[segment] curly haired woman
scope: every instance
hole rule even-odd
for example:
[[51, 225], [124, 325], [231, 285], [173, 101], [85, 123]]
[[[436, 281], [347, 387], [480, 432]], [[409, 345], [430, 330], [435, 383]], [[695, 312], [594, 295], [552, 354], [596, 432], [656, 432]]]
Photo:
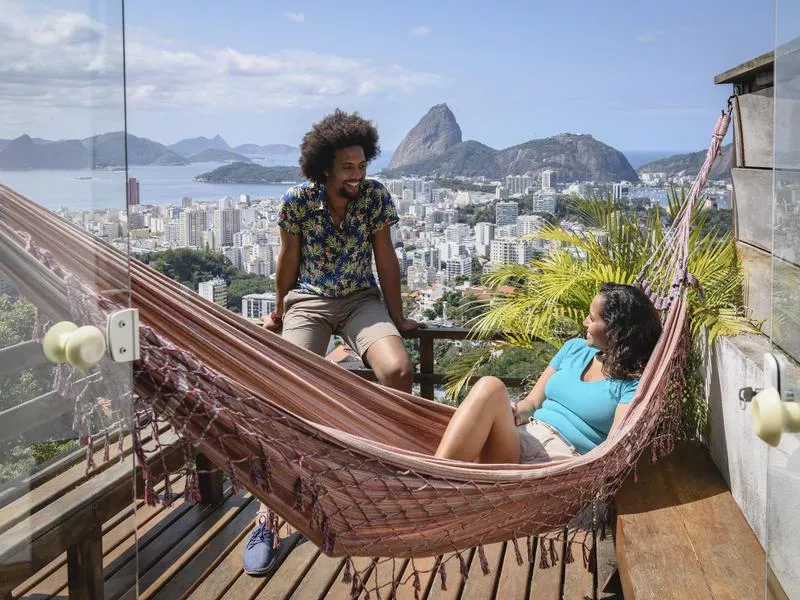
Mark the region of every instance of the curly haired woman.
[[587, 337], [568, 340], [553, 358], [528, 395], [517, 404], [510, 404], [506, 386], [496, 377], [484, 377], [479, 380], [453, 415], [436, 452], [437, 457], [486, 463], [538, 463], [572, 458], [588, 452], [604, 441], [612, 429], [620, 423], [636, 390], [640, 376], [661, 333], [660, 320], [651, 302], [640, 289], [628, 285], [604, 284], [593, 300], [584, 324], [587, 329]]

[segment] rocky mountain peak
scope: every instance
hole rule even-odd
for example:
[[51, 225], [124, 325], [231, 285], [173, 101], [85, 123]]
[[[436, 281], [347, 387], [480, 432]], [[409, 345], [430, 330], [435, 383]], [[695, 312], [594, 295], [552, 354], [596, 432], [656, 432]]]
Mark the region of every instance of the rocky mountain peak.
[[390, 169], [398, 168], [427, 160], [442, 154], [462, 142], [462, 133], [454, 115], [447, 105], [443, 103], [433, 106], [414, 128], [410, 131], [397, 148], [389, 164]]

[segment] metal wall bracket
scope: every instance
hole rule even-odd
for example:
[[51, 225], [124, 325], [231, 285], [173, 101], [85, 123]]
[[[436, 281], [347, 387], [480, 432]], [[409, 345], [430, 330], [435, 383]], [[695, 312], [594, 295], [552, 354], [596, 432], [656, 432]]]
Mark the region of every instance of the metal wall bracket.
[[140, 358], [139, 337], [139, 318], [138, 309], [130, 309], [119, 310], [109, 315], [107, 323], [107, 335], [109, 351], [112, 360], [119, 363], [131, 362]]

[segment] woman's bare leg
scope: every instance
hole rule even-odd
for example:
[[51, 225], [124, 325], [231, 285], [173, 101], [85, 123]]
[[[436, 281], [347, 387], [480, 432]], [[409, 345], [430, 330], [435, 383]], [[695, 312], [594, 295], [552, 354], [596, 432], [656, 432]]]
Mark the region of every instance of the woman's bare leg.
[[485, 463], [518, 463], [520, 459], [519, 439], [510, 405], [506, 386], [496, 377], [483, 377], [473, 387], [467, 397], [458, 408], [451, 419], [435, 454], [436, 457], [467, 461], [477, 461]]

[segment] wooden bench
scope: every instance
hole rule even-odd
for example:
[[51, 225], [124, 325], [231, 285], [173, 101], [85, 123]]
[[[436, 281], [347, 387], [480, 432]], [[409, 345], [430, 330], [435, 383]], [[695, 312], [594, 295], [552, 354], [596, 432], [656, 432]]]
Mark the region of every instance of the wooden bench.
[[[11, 599], [13, 589], [65, 552], [69, 593], [71, 599], [98, 599], [103, 597], [102, 525], [113, 516], [131, 507], [134, 500], [134, 488], [140, 495], [143, 489], [139, 470], [134, 472], [132, 457], [132, 435], [125, 434], [122, 441], [123, 460], [118, 460], [117, 439], [112, 439], [111, 460], [103, 461], [104, 446], [98, 443], [94, 452], [94, 467], [86, 471], [86, 449], [74, 450], [0, 486], [0, 600]], [[0, 440], [4, 442], [14, 436], [29, 444], [56, 435], [66, 435], [63, 421], [71, 422], [72, 403], [54, 391], [0, 412], [0, 423], [4, 423]], [[0, 376], [41, 365], [44, 360], [38, 345], [29, 342], [0, 350]], [[186, 458], [174, 434], [163, 426], [160, 437], [163, 450], [148, 457], [149, 467], [156, 478], [161, 476], [165, 468], [171, 471], [178, 469]], [[222, 499], [222, 475], [220, 471], [201, 475], [200, 486], [202, 501], [215, 504]], [[210, 471], [210, 463], [198, 455], [198, 467]], [[147, 444], [149, 436], [143, 436], [143, 443]]]
[[648, 456], [643, 456], [638, 466], [638, 483], [628, 478], [616, 498], [615, 545], [618, 571], [625, 600], [699, 600], [763, 598], [765, 593], [765, 553], [706, 450], [696, 443], [681, 443], [669, 456], [652, 465]]

